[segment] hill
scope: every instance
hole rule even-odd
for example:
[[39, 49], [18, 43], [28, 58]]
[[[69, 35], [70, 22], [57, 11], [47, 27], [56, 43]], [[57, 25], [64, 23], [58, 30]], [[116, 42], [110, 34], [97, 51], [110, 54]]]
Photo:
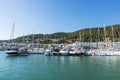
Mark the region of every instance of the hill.
[[[51, 34], [31, 34], [26, 36], [22, 36], [15, 39], [16, 42], [24, 42], [22, 41], [27, 42], [31, 42], [38, 43], [36, 42], [45, 43], [72, 43], [78, 41], [80, 41], [80, 32], [81, 34], [81, 39], [82, 37], [81, 41], [86, 42], [90, 42], [91, 37], [93, 42], [97, 42], [98, 40], [98, 34], [100, 39], [100, 41], [103, 41], [104, 36], [105, 38], [104, 33], [104, 27], [99, 27], [99, 30], [100, 34], [99, 34], [98, 33], [98, 29], [97, 27], [95, 28], [91, 28], [91, 36], [90, 33], [90, 28], [87, 28], [73, 32], [66, 33], [64, 32], [59, 32]], [[116, 40], [120, 40], [120, 24], [115, 24], [117, 25], [113, 25], [113, 26], [114, 32], [113, 30], [115, 40], [118, 41]], [[113, 36], [112, 38], [112, 30], [111, 26], [107, 26], [105, 27], [106, 31], [105, 30], [106, 34], [106, 37], [109, 37], [112, 41]]]

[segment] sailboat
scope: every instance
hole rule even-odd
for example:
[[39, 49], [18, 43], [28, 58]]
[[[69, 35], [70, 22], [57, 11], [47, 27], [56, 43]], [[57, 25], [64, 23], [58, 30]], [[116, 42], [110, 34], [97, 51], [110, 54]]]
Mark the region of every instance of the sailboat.
[[113, 26], [111, 26], [112, 30], [112, 35], [113, 39], [112, 46], [113, 50], [112, 48], [112, 54], [115, 56], [120, 56], [120, 51], [116, 46], [115, 48], [116, 43], [115, 45], [114, 35], [114, 31]]
[[8, 46], [6, 52], [8, 55], [18, 55], [18, 45], [14, 42], [13, 38], [14, 40], [14, 31], [15, 23], [13, 23], [13, 27], [11, 35], [12, 40], [11, 38], [9, 42], [11, 43], [8, 43]]
[[24, 33], [23, 35], [23, 40], [22, 47], [19, 47], [18, 53], [20, 56], [24, 56], [29, 55], [28, 52], [28, 46], [27, 48], [24, 42]]
[[[104, 49], [98, 49], [98, 53], [95, 55], [106, 56], [120, 56], [120, 52], [119, 49], [114, 47], [115, 46], [114, 33], [113, 26], [111, 26], [112, 34], [112, 42], [113, 43], [109, 43], [109, 45], [112, 44], [110, 45], [112, 46], [108, 46], [108, 42], [107, 44], [106, 42], [105, 45]], [[104, 34], [106, 40], [106, 30], [104, 25]]]
[[93, 48], [92, 39], [92, 33], [90, 28], [90, 38], [89, 47], [90, 49], [84, 52], [86, 53], [83, 55], [87, 56], [91, 56], [95, 54], [93, 49], [92, 46]]

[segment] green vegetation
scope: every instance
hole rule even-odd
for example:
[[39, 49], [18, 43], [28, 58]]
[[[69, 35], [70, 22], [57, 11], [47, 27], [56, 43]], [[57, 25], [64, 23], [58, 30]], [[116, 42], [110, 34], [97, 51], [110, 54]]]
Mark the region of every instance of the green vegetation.
[[[81, 41], [86, 42], [90, 42], [90, 28], [86, 28], [86, 29], [79, 30], [74, 32], [67, 33], [63, 32], [59, 32], [51, 34], [31, 34], [26, 36], [22, 36], [15, 39], [16, 42], [24, 42], [22, 41], [27, 42], [32, 42], [37, 43], [39, 39], [40, 44], [41, 43], [72, 43], [78, 41], [80, 41], [80, 33], [79, 35], [80, 31], [81, 33], [82, 40]], [[114, 31], [114, 36], [116, 41], [120, 40], [120, 24], [116, 24], [118, 25], [113, 25]], [[98, 40], [98, 28], [91, 28], [92, 36], [91, 34], [92, 40], [93, 42], [97, 42]], [[109, 37], [112, 41], [112, 30], [111, 26], [107, 26], [106, 29], [106, 37]], [[100, 30], [100, 34], [99, 35], [100, 41], [103, 41], [104, 35], [104, 27], [100, 27], [99, 30]]]

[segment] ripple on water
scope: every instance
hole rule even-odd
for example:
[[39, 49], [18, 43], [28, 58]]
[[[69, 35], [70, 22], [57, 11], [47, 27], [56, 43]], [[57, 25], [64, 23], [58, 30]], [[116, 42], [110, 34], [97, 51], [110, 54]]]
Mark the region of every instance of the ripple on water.
[[3, 80], [40, 80], [120, 80], [120, 75], [119, 77], [120, 71], [120, 57], [118, 56], [97, 56], [89, 57], [71, 56], [47, 56], [36, 54], [35, 55], [23, 56], [22, 57], [18, 56], [11, 57], [6, 55], [4, 52], [0, 52], [0, 79]]

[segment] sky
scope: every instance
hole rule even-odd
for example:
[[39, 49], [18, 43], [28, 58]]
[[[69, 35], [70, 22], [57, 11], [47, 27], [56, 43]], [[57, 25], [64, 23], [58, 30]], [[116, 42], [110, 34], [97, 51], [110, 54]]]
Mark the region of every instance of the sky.
[[71, 32], [82, 29], [95, 27], [99, 27], [103, 26], [103, 24], [107, 25], [120, 24], [120, 0], [0, 0], [0, 40], [2, 40], [9, 39], [10, 37], [11, 31], [12, 33], [13, 23], [15, 22], [14, 34], [14, 38], [25, 35], [32, 34], [49, 34], [57, 32]]

